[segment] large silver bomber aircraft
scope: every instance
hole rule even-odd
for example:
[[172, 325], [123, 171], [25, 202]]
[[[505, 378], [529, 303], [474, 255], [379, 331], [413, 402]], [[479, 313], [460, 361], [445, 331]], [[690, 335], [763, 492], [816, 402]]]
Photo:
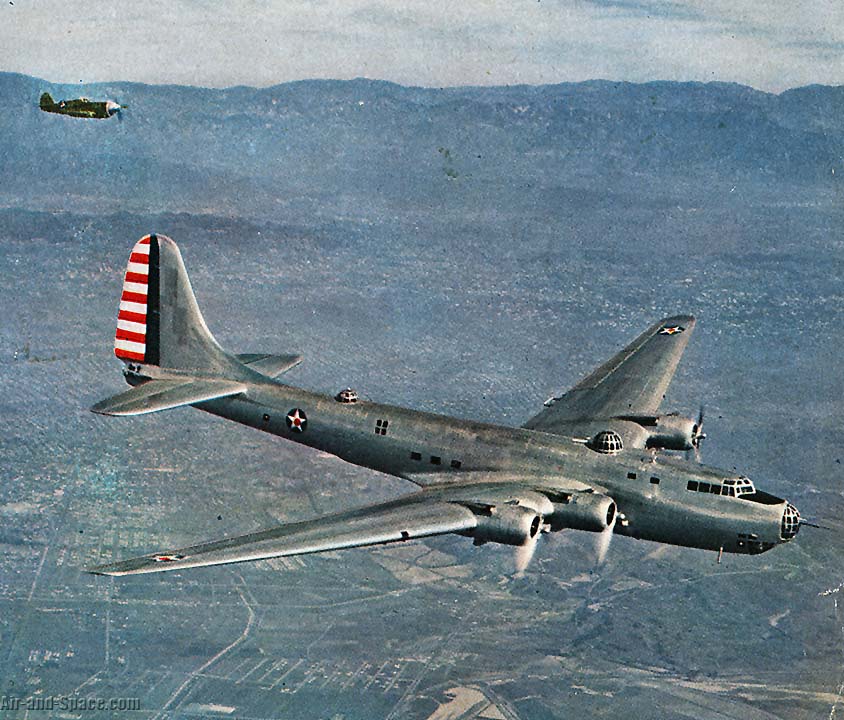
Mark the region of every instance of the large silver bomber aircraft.
[[649, 540], [721, 552], [759, 554], [794, 538], [803, 522], [793, 505], [755, 487], [748, 478], [657, 451], [696, 449], [703, 437], [701, 422], [658, 410], [694, 326], [694, 317], [676, 316], [660, 320], [568, 392], [545, 402], [545, 408], [519, 428], [503, 427], [360, 400], [352, 390], [324, 396], [282, 383], [275, 379], [302, 361], [300, 355], [230, 354], [217, 344], [201, 316], [177, 245], [165, 236], [149, 235], [134, 245], [124, 281], [114, 352], [125, 364], [124, 375], [131, 389], [94, 405], [93, 412], [109, 415], [137, 415], [188, 405], [332, 454], [346, 461], [409, 480], [419, 490], [391, 501], [181, 549], [168, 549], [91, 569], [97, 574], [122, 575], [156, 572], [398, 542], [450, 533], [518, 547], [516, 564], [525, 567], [540, 534], [568, 528]]

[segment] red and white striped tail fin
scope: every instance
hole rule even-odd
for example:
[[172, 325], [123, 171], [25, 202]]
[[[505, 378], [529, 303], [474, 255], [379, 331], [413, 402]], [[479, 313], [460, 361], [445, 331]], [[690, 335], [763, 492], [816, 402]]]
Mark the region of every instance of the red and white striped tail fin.
[[149, 326], [157, 324], [150, 321], [152, 315], [158, 311], [157, 281], [158, 265], [158, 247], [155, 235], [147, 235], [137, 242], [132, 250], [124, 277], [122, 292], [119, 308], [114, 347], [115, 354], [120, 360], [144, 362], [157, 365], [157, 337], [152, 337], [158, 328]]
[[125, 363], [134, 363], [182, 371], [195, 371], [209, 374], [230, 375], [232, 370], [243, 366], [238, 360], [224, 351], [217, 343], [206, 326], [198, 306], [179, 250], [175, 242], [163, 235], [151, 234], [140, 239], [132, 248], [125, 274], [119, 307], [114, 346], [115, 355]]

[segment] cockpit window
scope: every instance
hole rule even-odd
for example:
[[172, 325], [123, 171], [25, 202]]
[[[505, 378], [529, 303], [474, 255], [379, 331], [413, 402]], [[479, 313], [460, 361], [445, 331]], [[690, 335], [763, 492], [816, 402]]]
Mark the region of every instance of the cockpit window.
[[710, 483], [699, 481], [691, 480], [687, 482], [687, 490], [700, 492], [709, 494], [733, 497], [736, 497], [736, 488], [727, 481], [723, 485], [715, 483]]
[[730, 494], [737, 497], [740, 497], [744, 495], [754, 494], [756, 491], [753, 483], [747, 476], [738, 476], [740, 477], [727, 479], [724, 481], [724, 485], [730, 487], [732, 491]]

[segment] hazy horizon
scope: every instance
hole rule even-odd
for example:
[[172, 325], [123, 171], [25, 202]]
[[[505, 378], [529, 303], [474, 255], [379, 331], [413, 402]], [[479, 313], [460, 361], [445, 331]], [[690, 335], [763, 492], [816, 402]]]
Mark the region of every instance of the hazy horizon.
[[250, 0], [220, 6], [201, 0], [157, 1], [123, 10], [104, 0], [92, 0], [82, 8], [51, 0], [34, 5], [4, 3], [0, 8], [0, 68], [13, 72], [53, 79], [63, 84], [121, 81], [223, 88], [241, 85], [261, 87], [307, 79], [377, 78], [407, 86], [443, 87], [557, 84], [607, 77], [613, 82], [648, 82], [656, 79], [683, 82], [731, 81], [771, 93], [812, 84], [841, 85], [844, 81], [844, 8], [826, 0], [789, 4], [688, 0], [660, 4], [649, 0], [582, 0], [561, 5], [537, 2], [523, 5], [469, 2], [456, 7], [446, 3], [414, 2], [397, 7], [383, 0], [352, 0], [341, 7], [308, 1]]
[[516, 88], [521, 87], [540, 88], [567, 85], [612, 84], [640, 86], [654, 84], [701, 85], [732, 85], [748, 88], [757, 92], [773, 95], [777, 95], [793, 90], [814, 86], [828, 88], [844, 87], [844, 83], [825, 83], [815, 82], [787, 87], [780, 90], [768, 90], [744, 83], [722, 80], [692, 80], [655, 78], [648, 80], [636, 81], [599, 77], [573, 81], [563, 80], [556, 82], [530, 83], [510, 83], [479, 85], [432, 85], [405, 83], [378, 77], [355, 76], [346, 78], [334, 77], [306, 77], [262, 84], [251, 84], [243, 83], [217, 86], [204, 84], [168, 82], [157, 83], [118, 78], [86, 82], [80, 81], [66, 81], [22, 72], [0, 69], [0, 74], [17, 75], [53, 85], [64, 86], [102, 86], [126, 84], [154, 87], [164, 87], [168, 86], [223, 91], [239, 88], [263, 90], [281, 86], [312, 82], [349, 82], [362, 81], [376, 83], [384, 83], [410, 89], [434, 90]]

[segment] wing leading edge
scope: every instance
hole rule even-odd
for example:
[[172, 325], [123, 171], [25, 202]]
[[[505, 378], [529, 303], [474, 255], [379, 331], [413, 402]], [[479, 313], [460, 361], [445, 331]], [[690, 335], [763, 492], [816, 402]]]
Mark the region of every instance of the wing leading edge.
[[417, 493], [394, 501], [343, 512], [311, 520], [282, 525], [268, 530], [197, 545], [177, 550], [169, 550], [91, 568], [91, 573], [116, 576], [151, 573], [197, 567], [257, 560], [397, 542], [436, 535], [473, 530], [477, 524], [477, 518], [469, 508], [451, 502], [430, 499], [425, 493]]
[[650, 327], [625, 348], [582, 380], [566, 393], [549, 401], [546, 408], [526, 422], [523, 427], [552, 433], [565, 432], [565, 427], [574, 423], [628, 415], [646, 415], [656, 413], [671, 381], [695, 324], [695, 318], [686, 314], [664, 318]]

